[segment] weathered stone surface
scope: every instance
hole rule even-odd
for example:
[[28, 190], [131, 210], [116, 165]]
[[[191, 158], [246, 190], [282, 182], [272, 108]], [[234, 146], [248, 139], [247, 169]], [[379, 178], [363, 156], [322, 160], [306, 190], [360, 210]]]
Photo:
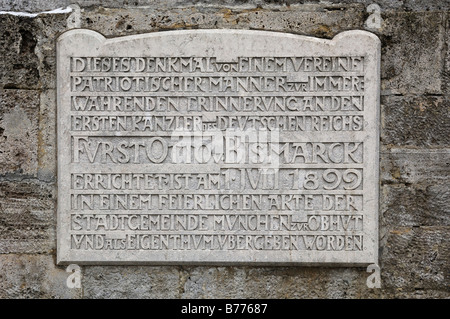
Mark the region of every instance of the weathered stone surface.
[[42, 90], [51, 89], [56, 89], [56, 54], [55, 50], [57, 37], [62, 33], [67, 30], [67, 19], [70, 13], [66, 13], [62, 14], [44, 14], [40, 15], [35, 19], [37, 27], [39, 31], [36, 36], [37, 46], [35, 51], [37, 56], [38, 56], [39, 62], [38, 66], [40, 87]]
[[439, 146], [450, 146], [450, 122], [448, 119], [450, 112], [450, 99], [448, 95], [440, 96], [383, 96], [381, 102], [382, 114], [381, 119], [382, 123], [381, 134], [381, 142], [390, 146], [412, 146], [416, 147]]
[[53, 252], [56, 248], [56, 234], [55, 197], [53, 186], [39, 183], [31, 180], [25, 180], [21, 181], [20, 178], [9, 181], [0, 181], [0, 254], [11, 253], [48, 253]]
[[[332, 4], [349, 4], [356, 3], [368, 6], [374, 2], [370, 0], [330, 0], [326, 2], [319, 0], [312, 0], [308, 1], [302, 0], [208, 0], [199, 1], [195, 0], [188, 1], [180, 0], [137, 0], [133, 1], [123, 0], [119, 1], [113, 0], [44, 0], [24, 1], [6, 0], [0, 4], [0, 10], [26, 11], [33, 12], [37, 12], [54, 9], [67, 6], [70, 4], [77, 4], [82, 7], [88, 7], [98, 5], [105, 7], [122, 8], [132, 8], [138, 6], [147, 6], [152, 8], [171, 7], [196, 6], [245, 6], [253, 7], [260, 6], [276, 8], [287, 6], [291, 6], [315, 3], [321, 3], [325, 6]], [[440, 0], [378, 0], [376, 3], [384, 10], [402, 9], [407, 10], [421, 11], [436, 10], [444, 10], [448, 9], [448, 2]]]
[[122, 267], [104, 266], [85, 266], [83, 269], [83, 276], [82, 280], [83, 288], [83, 298], [103, 299], [122, 298], [147, 298], [156, 299], [179, 298], [180, 294], [180, 275], [178, 267], [153, 267], [131, 266]]
[[399, 184], [395, 185], [384, 185], [381, 192], [382, 196], [380, 211], [382, 215], [382, 225], [389, 228], [400, 226], [450, 226], [450, 190], [448, 179], [446, 183], [410, 185]]
[[386, 242], [381, 254], [381, 271], [383, 286], [386, 288], [390, 288], [406, 290], [425, 290], [430, 289], [449, 292], [448, 277], [450, 271], [448, 261], [450, 257], [449, 243], [450, 239], [450, 226], [434, 226], [432, 227], [393, 227], [386, 236]]
[[38, 177], [40, 180], [54, 182], [56, 179], [56, 107], [56, 90], [45, 90], [40, 95], [39, 129], [38, 140]]
[[16, 255], [12, 254], [4, 255], [0, 255], [0, 299], [30, 299], [43, 298], [47, 299], [54, 298], [81, 298], [81, 289], [69, 289], [66, 284], [66, 280], [70, 274], [66, 272], [64, 268], [55, 266], [53, 256], [45, 255]]
[[173, 8], [169, 10], [161, 8], [155, 9], [150, 8], [128, 9], [113, 9], [103, 8], [87, 10], [82, 14], [81, 27], [93, 29], [107, 36], [113, 36], [158, 31], [181, 29], [215, 29], [219, 28], [238, 29], [254, 29], [286, 32], [320, 37], [331, 38], [342, 31], [362, 28], [365, 13], [363, 7], [357, 5], [337, 7], [333, 10], [324, 10], [323, 6], [312, 5], [303, 7], [285, 7], [275, 11], [259, 7], [249, 8], [223, 8], [207, 7]]
[[377, 291], [371, 291], [366, 289], [365, 285], [366, 271], [358, 268], [351, 269], [316, 268], [291, 268], [279, 267], [275, 268], [261, 267], [239, 267], [231, 268], [221, 267], [207, 268], [201, 267], [193, 268], [189, 267], [184, 269], [185, 274], [181, 277], [185, 280], [182, 298], [241, 298], [280, 299], [291, 298], [295, 299], [306, 298], [359, 298], [363, 295], [367, 297], [376, 295]]
[[443, 65], [442, 54], [445, 45], [443, 23], [445, 14], [440, 12], [425, 13], [407, 12], [390, 12], [382, 15], [383, 21], [379, 35], [382, 42], [382, 67], [381, 72], [382, 84], [381, 89], [383, 94], [441, 94]]
[[0, 14], [0, 22], [3, 26], [0, 32], [0, 53], [3, 57], [0, 61], [0, 86], [11, 89], [30, 89], [55, 88], [56, 84], [55, 81], [56, 75], [55, 42], [56, 36], [66, 30], [66, 21], [68, 14], [43, 14], [36, 17], [19, 16], [8, 14]]
[[0, 31], [0, 54], [2, 58], [0, 61], [0, 86], [7, 88], [18, 88], [29, 89], [38, 88], [39, 83], [38, 59], [35, 53], [36, 43], [37, 43], [36, 36], [37, 31], [35, 22], [32, 18], [15, 16], [4, 14], [0, 16], [0, 24], [3, 26]]
[[445, 184], [449, 182], [450, 177], [448, 173], [450, 168], [450, 149], [446, 148], [422, 149], [392, 148], [387, 150], [383, 150], [380, 155], [381, 160], [380, 165], [380, 176], [382, 184], [404, 184], [408, 185], [415, 184]]
[[[423, 274], [411, 277], [411, 286], [399, 286], [385, 285], [385, 276], [401, 282], [401, 278], [391, 276], [400, 276], [400, 272], [395, 271], [395, 266], [387, 265], [380, 270], [383, 281], [381, 289], [367, 289], [366, 282], [368, 274], [365, 269], [359, 268], [344, 269], [340, 268], [258, 267], [165, 267], [135, 266], [120, 267], [106, 266], [83, 266], [83, 280], [84, 298], [164, 298], [211, 299], [219, 298], [232, 299], [236, 298], [283, 299], [318, 298], [347, 299], [374, 298], [444, 298], [449, 296], [449, 292], [444, 288], [429, 289], [423, 288], [423, 278], [431, 279], [426, 273], [426, 268], [414, 268]], [[170, 284], [172, 289], [168, 289], [164, 281]], [[409, 258], [402, 256], [398, 255], [398, 258]]]
[[0, 91], [0, 174], [11, 173], [21, 173], [29, 175], [35, 175], [37, 171], [37, 144], [39, 112], [39, 92], [32, 90], [7, 90]]
[[381, 179], [382, 183], [380, 204], [381, 220], [381, 226], [389, 229], [393, 227], [406, 226], [412, 227], [421, 226], [450, 226], [450, 220], [450, 177], [448, 173], [450, 165], [450, 151], [446, 149], [409, 149], [395, 148], [381, 153]]
[[450, 14], [448, 11], [446, 12], [444, 25], [445, 25], [444, 50], [445, 48], [444, 57], [444, 72], [443, 70], [444, 76], [443, 86], [442, 90], [444, 94], [449, 95], [450, 95], [450, 41]]
[[[316, 10], [319, 12], [297, 11], [295, 10], [283, 12], [269, 12], [267, 13], [255, 11], [246, 15], [249, 22], [249, 29], [256, 29], [299, 33], [297, 34], [311, 35], [323, 38], [331, 38], [338, 33], [347, 30], [358, 29], [362, 28], [364, 15], [364, 11], [362, 7], [342, 7], [341, 10], [326, 11]], [[237, 22], [241, 18], [237, 15]]]
[[449, 299], [449, 294], [448, 290], [436, 290], [426, 289], [416, 288], [418, 289], [405, 290], [402, 288], [395, 288], [397, 289], [383, 290], [383, 295], [378, 298], [389, 299], [387, 298], [394, 299]]
[[[366, 274], [365, 269], [357, 269], [292, 268], [280, 267], [275, 268], [265, 267], [139, 267], [134, 266], [120, 267], [112, 267], [84, 266], [83, 271], [84, 298], [125, 298], [129, 297], [156, 298], [192, 298], [196, 299], [225, 298], [334, 298], [346, 298], [366, 296], [377, 296], [377, 290], [368, 290], [365, 285]], [[124, 283], [121, 285], [114, 284], [118, 282]], [[173, 288], [167, 289], [168, 284]], [[327, 289], [321, 289], [324, 285]]]
[[388, 0], [380, 2], [380, 6], [381, 5], [386, 2], [386, 7], [390, 7], [390, 3], [400, 2], [404, 3], [402, 7], [407, 11], [411, 11], [409, 10], [416, 11], [449, 11], [450, 5], [447, 1], [437, 0], [399, 0]]

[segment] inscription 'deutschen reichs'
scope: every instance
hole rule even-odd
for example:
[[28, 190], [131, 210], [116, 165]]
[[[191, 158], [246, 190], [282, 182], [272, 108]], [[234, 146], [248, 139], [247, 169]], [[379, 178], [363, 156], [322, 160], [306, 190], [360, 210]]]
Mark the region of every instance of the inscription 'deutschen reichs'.
[[167, 32], [108, 39], [93, 31], [75, 30], [62, 34], [58, 42], [58, 262], [63, 263], [157, 264], [184, 263], [239, 264], [334, 264], [359, 265], [377, 262], [379, 58], [379, 40], [373, 35], [363, 31], [344, 32], [331, 40], [325, 40], [270, 32], [217, 30]]

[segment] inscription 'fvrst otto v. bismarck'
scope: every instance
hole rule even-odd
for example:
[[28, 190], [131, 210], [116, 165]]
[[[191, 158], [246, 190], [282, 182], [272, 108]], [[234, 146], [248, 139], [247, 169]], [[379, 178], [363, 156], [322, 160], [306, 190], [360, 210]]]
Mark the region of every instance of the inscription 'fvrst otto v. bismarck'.
[[172, 263], [253, 264], [335, 264], [358, 265], [376, 262], [378, 245], [378, 129], [380, 44], [375, 35], [362, 31], [343, 32], [331, 40], [260, 31], [207, 30], [165, 32], [108, 39], [90, 30], [75, 30], [64, 33], [58, 40], [58, 263], [129, 263], [168, 264]]

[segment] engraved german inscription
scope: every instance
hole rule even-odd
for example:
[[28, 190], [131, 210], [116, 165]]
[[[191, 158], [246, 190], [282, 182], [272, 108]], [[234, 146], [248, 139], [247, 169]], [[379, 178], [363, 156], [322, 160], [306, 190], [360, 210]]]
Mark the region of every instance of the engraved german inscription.
[[331, 41], [272, 32], [219, 30], [175, 31], [107, 39], [93, 31], [79, 29], [66, 32], [58, 40], [58, 262], [86, 264], [301, 264], [356, 265], [376, 263], [378, 246], [378, 132], [380, 43], [374, 35], [363, 31], [343, 32]]

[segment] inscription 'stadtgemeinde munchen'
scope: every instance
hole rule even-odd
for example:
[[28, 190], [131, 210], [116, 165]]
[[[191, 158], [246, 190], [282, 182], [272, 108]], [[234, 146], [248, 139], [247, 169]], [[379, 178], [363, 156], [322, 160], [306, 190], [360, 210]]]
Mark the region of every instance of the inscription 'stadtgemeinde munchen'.
[[331, 41], [271, 32], [218, 30], [168, 32], [108, 39], [90, 30], [73, 30], [62, 35], [58, 41], [58, 262], [127, 264], [140, 263], [156, 264], [185, 263], [239, 264], [336, 264], [357, 265], [377, 262], [378, 244], [378, 177], [379, 41], [375, 36], [363, 31], [344, 32]]

